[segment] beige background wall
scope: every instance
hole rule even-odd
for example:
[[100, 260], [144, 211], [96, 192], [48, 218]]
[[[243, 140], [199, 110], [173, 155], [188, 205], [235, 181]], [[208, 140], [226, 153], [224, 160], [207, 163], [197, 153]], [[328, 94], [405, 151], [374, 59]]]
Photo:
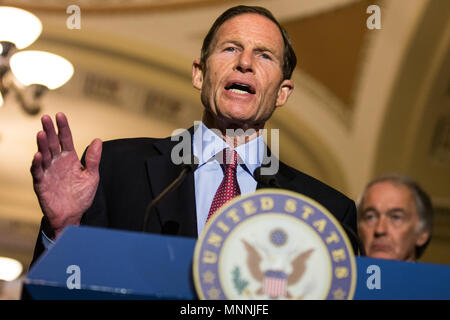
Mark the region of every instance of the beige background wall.
[[[367, 181], [381, 174], [394, 171], [409, 175], [418, 180], [431, 195], [436, 211], [433, 241], [421, 261], [450, 264], [450, 2], [446, 0], [353, 1], [349, 0], [306, 1], [288, 0], [240, 1], [265, 6], [275, 14], [290, 33], [299, 61], [293, 78], [297, 87], [287, 105], [276, 112], [268, 127], [280, 129], [281, 160], [331, 185], [356, 200]], [[46, 95], [43, 100], [43, 113], [54, 115], [57, 111], [64, 111], [70, 119], [77, 149], [81, 153], [95, 136], [105, 140], [123, 137], [150, 136], [168, 136], [175, 128], [191, 126], [200, 117], [202, 109], [197, 91], [193, 89], [190, 81], [191, 61], [199, 55], [202, 39], [216, 16], [236, 1], [169, 1], [164, 4], [158, 1], [39, 1], [0, 1], [33, 11], [43, 21], [43, 34], [31, 48], [50, 51], [63, 55], [75, 65], [75, 76], [63, 87]], [[40, 118], [27, 116], [11, 96], [0, 110], [0, 254], [18, 258], [26, 267], [30, 260], [41, 216], [38, 204], [33, 193], [29, 168], [32, 156], [36, 152], [35, 135], [40, 128]], [[66, 26], [66, 6], [78, 3], [81, 8], [81, 30], [69, 30]], [[371, 3], [381, 6], [381, 30], [369, 30], [366, 26], [366, 9]]]

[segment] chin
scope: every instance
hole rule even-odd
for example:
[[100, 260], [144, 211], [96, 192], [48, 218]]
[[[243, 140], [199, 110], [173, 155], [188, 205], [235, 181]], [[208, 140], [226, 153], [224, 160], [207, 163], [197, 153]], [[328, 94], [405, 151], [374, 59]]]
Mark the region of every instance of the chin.
[[234, 120], [241, 122], [246, 122], [251, 121], [251, 120], [254, 115], [250, 114], [248, 109], [238, 108], [233, 108], [235, 109], [227, 110], [223, 113], [226, 115], [226, 118]]
[[378, 251], [373, 253], [368, 254], [369, 257], [379, 259], [400, 260], [400, 259], [393, 254], [388, 252]]
[[248, 115], [237, 112], [233, 113], [228, 113], [223, 116], [222, 119], [229, 124], [231, 128], [234, 127], [239, 128], [244, 127], [248, 125], [254, 123]]
[[255, 117], [257, 113], [257, 109], [251, 104], [233, 103], [231, 104], [225, 104], [220, 108], [218, 108], [219, 114], [221, 114], [228, 118], [236, 119], [238, 120], [247, 121]]

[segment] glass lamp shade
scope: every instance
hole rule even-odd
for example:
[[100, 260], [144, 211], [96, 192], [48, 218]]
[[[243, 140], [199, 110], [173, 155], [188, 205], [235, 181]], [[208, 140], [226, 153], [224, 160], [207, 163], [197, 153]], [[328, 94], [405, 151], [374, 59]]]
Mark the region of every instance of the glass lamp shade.
[[18, 49], [22, 49], [30, 45], [38, 38], [42, 31], [42, 25], [40, 21], [36, 16], [29, 12], [21, 9], [12, 7], [0, 6], [0, 42], [3, 41], [14, 43]]
[[55, 89], [65, 84], [73, 75], [74, 69], [71, 63], [63, 57], [50, 53], [42, 51], [37, 51], [27, 50], [25, 51], [18, 52], [11, 56], [10, 61], [11, 70], [15, 77], [24, 85], [38, 84], [46, 86], [49, 89]]
[[14, 280], [18, 278], [22, 272], [23, 268], [21, 263], [18, 261], [14, 259], [4, 257], [0, 257], [0, 280], [10, 281]]

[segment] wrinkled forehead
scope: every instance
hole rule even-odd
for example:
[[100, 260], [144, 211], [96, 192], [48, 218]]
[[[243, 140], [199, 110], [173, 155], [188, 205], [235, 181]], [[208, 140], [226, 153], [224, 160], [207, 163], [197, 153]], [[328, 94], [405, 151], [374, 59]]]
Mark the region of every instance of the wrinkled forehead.
[[226, 20], [217, 30], [212, 41], [211, 45], [216, 46], [224, 42], [234, 40], [239, 41], [250, 41], [256, 45], [270, 47], [270, 49], [281, 55], [283, 54], [284, 42], [281, 31], [277, 25], [270, 19], [262, 15], [254, 13], [244, 13]]
[[382, 181], [374, 184], [368, 187], [365, 193], [363, 207], [366, 207], [372, 205], [376, 205], [384, 208], [397, 207], [403, 207], [416, 210], [416, 204], [413, 192], [409, 187], [403, 184], [389, 181]]

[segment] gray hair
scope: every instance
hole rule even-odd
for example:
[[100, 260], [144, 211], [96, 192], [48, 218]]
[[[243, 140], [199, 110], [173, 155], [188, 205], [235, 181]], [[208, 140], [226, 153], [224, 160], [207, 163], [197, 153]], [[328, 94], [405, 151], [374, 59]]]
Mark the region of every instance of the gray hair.
[[423, 190], [419, 184], [409, 177], [407, 176], [395, 173], [395, 174], [384, 175], [369, 182], [357, 202], [358, 219], [362, 211], [365, 196], [368, 189], [375, 184], [382, 182], [389, 182], [395, 185], [402, 185], [408, 188], [412, 193], [414, 198], [419, 219], [419, 231], [428, 231], [430, 234], [428, 241], [420, 247], [416, 247], [416, 258], [419, 258], [423, 254], [431, 239], [433, 220], [433, 207], [430, 198], [427, 193]]

